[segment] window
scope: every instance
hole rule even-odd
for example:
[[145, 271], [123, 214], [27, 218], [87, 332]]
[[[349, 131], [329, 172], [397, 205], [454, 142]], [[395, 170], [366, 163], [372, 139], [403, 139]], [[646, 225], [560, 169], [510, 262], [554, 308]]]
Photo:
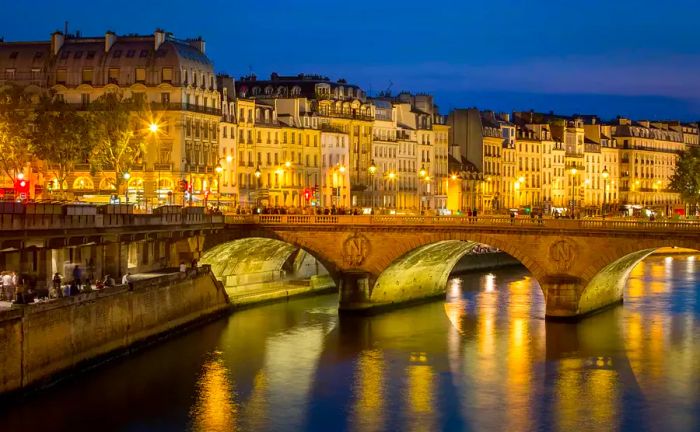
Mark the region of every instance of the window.
[[90, 94], [86, 93], [82, 93], [81, 96], [81, 103], [85, 108], [90, 102]]
[[[67, 59], [70, 55], [70, 51], [62, 51], [60, 59], [61, 58], [63, 60]], [[12, 56], [9, 58], [13, 58]], [[16, 57], [17, 56], [13, 57], [16, 58]]]
[[93, 78], [93, 69], [91, 68], [83, 68], [82, 71], [82, 83], [88, 84], [92, 84]]
[[39, 68], [32, 68], [31, 71], [31, 78], [32, 80], [36, 80], [40, 79], [41, 71]]
[[96, 52], [94, 51], [88, 51], [86, 57], [86, 59], [94, 59]]
[[148, 55], [148, 50], [141, 50], [140, 53], [140, 58], [146, 58]]
[[18, 55], [18, 52], [17, 51], [13, 51], [13, 53], [12, 51], [9, 57], [11, 59], [17, 59]]
[[161, 104], [166, 105], [170, 103], [170, 93], [168, 92], [162, 92], [161, 95]]
[[135, 75], [136, 82], [145, 82], [146, 78], [146, 75], [145, 68], [136, 68]]
[[59, 84], [65, 84], [66, 82], [67, 73], [66, 69], [58, 69], [56, 73], [56, 83]]
[[172, 82], [172, 77], [173, 69], [170, 67], [165, 67], [163, 68], [162, 69], [162, 82]]
[[39, 51], [35, 52], [34, 58], [35, 60], [39, 59], [43, 57], [43, 52]]
[[126, 57], [129, 58], [133, 58], [135, 54], [135, 50], [131, 49], [133, 50], [128, 50], [126, 54]]
[[76, 51], [74, 54], [73, 58], [75, 59], [79, 59], [82, 58], [82, 51]]
[[122, 51], [120, 50], [115, 50], [112, 56], [114, 58], [120, 58], [122, 53]]
[[117, 84], [119, 84], [119, 68], [109, 68], [108, 71], [108, 83]]
[[5, 79], [10, 80], [14, 80], [15, 78], [15, 70], [14, 68], [12, 69], [5, 69]]

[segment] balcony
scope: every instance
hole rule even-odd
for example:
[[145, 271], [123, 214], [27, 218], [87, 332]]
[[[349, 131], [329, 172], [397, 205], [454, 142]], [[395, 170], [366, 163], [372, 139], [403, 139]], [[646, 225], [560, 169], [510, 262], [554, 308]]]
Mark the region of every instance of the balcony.
[[172, 171], [172, 163], [154, 163], [153, 166], [154, 171]]

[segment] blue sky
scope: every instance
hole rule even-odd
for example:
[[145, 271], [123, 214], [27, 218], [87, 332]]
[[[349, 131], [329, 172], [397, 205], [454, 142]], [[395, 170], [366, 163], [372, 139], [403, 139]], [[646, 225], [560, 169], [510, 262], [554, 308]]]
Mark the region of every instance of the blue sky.
[[529, 109], [567, 113], [596, 113], [608, 118], [620, 114], [638, 118], [700, 120], [700, 2], [696, 0], [615, 0], [561, 1], [530, 0], [472, 1], [358, 0], [341, 2], [332, 0], [164, 1], [119, 2], [96, 0], [50, 1], [38, 0], [31, 2], [5, 2], [0, 19], [0, 35], [7, 40], [46, 39], [67, 20], [71, 31], [80, 30], [83, 35], [102, 35], [107, 28], [121, 33], [151, 33], [157, 26], [172, 32], [178, 37], [203, 36], [217, 69], [238, 77], [252, 71], [263, 77], [274, 71], [286, 74], [317, 73], [350, 80], [375, 93], [386, 88], [434, 93], [443, 112], [454, 107], [478, 107], [505, 111]]

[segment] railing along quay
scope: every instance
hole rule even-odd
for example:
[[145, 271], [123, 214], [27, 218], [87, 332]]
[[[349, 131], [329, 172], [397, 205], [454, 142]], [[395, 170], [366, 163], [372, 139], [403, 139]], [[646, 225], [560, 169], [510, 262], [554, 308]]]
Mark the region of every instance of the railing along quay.
[[225, 215], [226, 224], [294, 225], [345, 225], [408, 226], [470, 226], [493, 227], [519, 227], [529, 229], [545, 228], [556, 229], [609, 230], [615, 231], [626, 230], [655, 231], [700, 231], [700, 221], [646, 221], [611, 219], [556, 219], [546, 218], [541, 220], [528, 218], [515, 218], [495, 216], [480, 216], [476, 218], [459, 216], [405, 216], [383, 215]]

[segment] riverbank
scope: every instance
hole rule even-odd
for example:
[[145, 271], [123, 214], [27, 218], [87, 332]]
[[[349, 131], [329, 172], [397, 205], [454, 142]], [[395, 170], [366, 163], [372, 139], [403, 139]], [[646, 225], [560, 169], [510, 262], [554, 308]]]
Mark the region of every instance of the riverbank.
[[233, 287], [227, 287], [226, 290], [232, 309], [239, 309], [248, 308], [278, 301], [285, 301], [291, 298], [318, 295], [336, 291], [335, 283], [329, 275], [322, 276], [313, 276], [309, 279], [299, 280], [285, 280], [273, 281], [262, 283]]
[[64, 375], [81, 370], [182, 329], [226, 313], [231, 308], [225, 291], [206, 266], [188, 275], [180, 272], [134, 282], [129, 286], [124, 285], [46, 302], [17, 307], [0, 312], [0, 395], [49, 384]]

